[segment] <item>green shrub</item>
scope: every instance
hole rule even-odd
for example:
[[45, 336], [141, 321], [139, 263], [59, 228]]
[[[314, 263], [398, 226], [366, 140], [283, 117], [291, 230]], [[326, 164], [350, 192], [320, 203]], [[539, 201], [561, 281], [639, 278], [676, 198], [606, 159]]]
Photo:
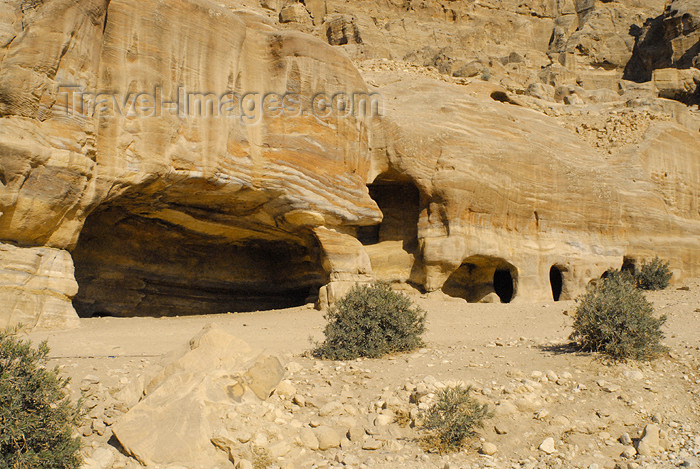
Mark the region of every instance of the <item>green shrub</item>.
[[652, 261], [648, 263], [644, 262], [640, 270], [635, 277], [638, 287], [645, 290], [662, 290], [668, 287], [672, 274], [670, 271], [668, 263], [664, 263], [656, 256]]
[[454, 386], [441, 389], [437, 395], [438, 400], [422, 417], [422, 427], [429, 433], [422, 440], [424, 448], [429, 451], [436, 451], [442, 453], [458, 451], [462, 448], [467, 438], [475, 435], [476, 428], [483, 428], [484, 420], [491, 417], [487, 404], [481, 404], [470, 395], [471, 387]]
[[351, 291], [332, 306], [325, 317], [329, 321], [324, 330], [325, 341], [314, 350], [314, 355], [325, 359], [344, 360], [362, 357], [376, 358], [389, 353], [409, 351], [422, 346], [421, 336], [425, 330], [425, 313], [419, 308], [414, 306], [409, 298], [403, 294], [393, 291], [387, 283], [376, 283], [371, 285], [356, 285]]
[[81, 444], [79, 439], [72, 436], [82, 414], [71, 402], [65, 391], [68, 380], [60, 377], [57, 369], [50, 370], [45, 368], [49, 348], [44, 341], [34, 350], [29, 343], [16, 338], [17, 328], [0, 330], [0, 468], [15, 469], [72, 469], [80, 467], [81, 459], [78, 453]]
[[581, 350], [603, 353], [614, 360], [623, 360], [627, 359], [646, 360], [653, 358], [665, 349], [660, 342], [664, 336], [661, 328], [667, 317], [655, 318], [653, 307], [645, 298], [642, 292], [636, 288], [630, 274], [623, 272], [612, 272], [578, 300], [579, 304], [575, 313], [573, 329], [570, 339], [578, 342]]

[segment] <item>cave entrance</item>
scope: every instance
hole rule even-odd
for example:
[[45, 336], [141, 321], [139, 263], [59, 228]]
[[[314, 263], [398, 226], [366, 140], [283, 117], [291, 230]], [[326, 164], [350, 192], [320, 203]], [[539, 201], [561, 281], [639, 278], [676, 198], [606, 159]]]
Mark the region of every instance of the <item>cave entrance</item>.
[[553, 299], [555, 301], [559, 301], [563, 290], [563, 279], [562, 270], [558, 266], [554, 265], [550, 269], [549, 276]]
[[470, 303], [479, 302], [494, 294], [501, 303], [509, 303], [517, 294], [517, 268], [502, 258], [478, 255], [467, 258], [459, 268], [448, 278], [443, 287], [443, 292], [450, 296], [466, 299]]
[[277, 239], [268, 236], [234, 242], [218, 237], [198, 234], [159, 220], [134, 215], [118, 207], [112, 207], [92, 214], [87, 218], [76, 247], [72, 252], [79, 291], [72, 303], [81, 317], [102, 316], [172, 316], [264, 310], [298, 306], [313, 300], [319, 289], [327, 280], [320, 261], [320, 250], [311, 236], [305, 242], [298, 239]]
[[500, 269], [495, 271], [493, 280], [494, 290], [500, 299], [502, 303], [509, 303], [513, 299], [514, 289], [514, 282], [510, 270]]
[[420, 192], [416, 185], [411, 181], [399, 175], [384, 174], [377, 177], [374, 182], [368, 185], [370, 197], [376, 202], [383, 215], [383, 219], [380, 224], [358, 228], [357, 238], [363, 245], [372, 245], [387, 241], [402, 241], [405, 251], [412, 251], [417, 247], [418, 225], [420, 210]]
[[636, 259], [625, 256], [624, 258], [623, 256], [623, 263], [620, 270], [624, 272], [628, 272], [629, 274], [633, 276], [637, 274], [637, 270], [636, 263], [637, 265]]

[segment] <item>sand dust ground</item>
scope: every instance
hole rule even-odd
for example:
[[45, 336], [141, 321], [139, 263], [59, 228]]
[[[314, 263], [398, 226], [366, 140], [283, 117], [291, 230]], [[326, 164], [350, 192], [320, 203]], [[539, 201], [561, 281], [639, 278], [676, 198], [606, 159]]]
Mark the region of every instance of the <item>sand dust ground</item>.
[[[428, 312], [426, 347], [416, 353], [360, 362], [361, 376], [348, 372], [347, 364], [317, 361], [306, 356], [311, 340], [321, 340], [324, 323], [323, 313], [308, 306], [283, 310], [250, 313], [172, 318], [82, 318], [80, 329], [31, 333], [32, 340], [48, 340], [52, 365], [58, 365], [77, 384], [87, 375], [97, 376], [106, 389], [118, 389], [136, 378], [143, 369], [171, 350], [181, 345], [211, 322], [252, 345], [279, 354], [302, 365], [304, 371], [289, 379], [312, 400], [323, 402], [343, 394], [361, 407], [409, 382], [461, 380], [474, 385], [481, 396], [495, 408], [507, 400], [516, 404], [517, 412], [500, 412], [494, 421], [510, 428], [507, 434], [497, 434], [491, 422], [481, 433], [481, 441], [473, 442], [476, 449], [484, 440], [496, 444], [499, 452], [489, 457], [471, 452], [449, 457], [434, 455], [420, 459], [414, 447], [405, 458], [416, 457], [416, 467], [442, 467], [451, 460], [454, 467], [587, 467], [598, 462], [599, 467], [614, 467], [624, 446], [616, 440], [625, 431], [635, 438], [647, 423], [660, 418], [669, 453], [653, 459], [640, 459], [641, 467], [674, 467], [681, 463], [695, 464], [700, 446], [700, 319], [700, 281], [688, 281], [663, 292], [646, 293], [658, 313], [668, 315], [665, 344], [670, 347], [670, 354], [652, 363], [606, 365], [594, 356], [575, 353], [565, 347], [576, 303], [572, 301], [525, 304], [470, 304], [438, 294], [415, 296], [415, 301]], [[544, 461], [538, 447], [545, 437], [553, 435], [561, 449], [556, 463]], [[394, 456], [375, 451], [366, 461], [358, 451], [364, 466], [391, 467]], [[548, 371], [571, 378], [556, 385], [542, 377]], [[96, 444], [105, 444], [109, 433], [90, 437]], [[73, 384], [73, 391], [77, 397], [79, 385]]]

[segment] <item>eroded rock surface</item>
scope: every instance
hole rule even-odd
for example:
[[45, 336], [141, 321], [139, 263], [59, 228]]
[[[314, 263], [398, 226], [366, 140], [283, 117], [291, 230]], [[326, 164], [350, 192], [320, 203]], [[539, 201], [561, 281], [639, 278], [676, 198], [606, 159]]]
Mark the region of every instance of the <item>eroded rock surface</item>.
[[[440, 290], [473, 301], [514, 301], [573, 298], [608, 269], [633, 264], [657, 255], [670, 260], [676, 279], [700, 274], [698, 149], [700, 117], [692, 107], [655, 96], [664, 88], [672, 99], [679, 86], [694, 94], [695, 4], [677, 0], [664, 11], [663, 2], [536, 2], [432, 2], [268, 1], [56, 0], [30, 4], [12, 0], [0, 14], [0, 233], [8, 310], [0, 315], [0, 326], [21, 321], [29, 325], [70, 326], [79, 315], [176, 315], [266, 309], [307, 303], [329, 304], [355, 283], [380, 279], [429, 291]], [[622, 80], [647, 45], [672, 49], [671, 73], [654, 63], [644, 84]], [[311, 113], [319, 92], [330, 99], [338, 93], [357, 95], [379, 112]], [[281, 112], [261, 112], [265, 93], [291, 93], [299, 99]], [[160, 114], [149, 108], [149, 95], [159, 95], [167, 104]], [[217, 98], [236, 92], [231, 108], [221, 108]], [[171, 109], [180, 98], [192, 107], [184, 115]], [[666, 28], [662, 38], [651, 31], [656, 23]], [[630, 35], [652, 17], [642, 35]]]

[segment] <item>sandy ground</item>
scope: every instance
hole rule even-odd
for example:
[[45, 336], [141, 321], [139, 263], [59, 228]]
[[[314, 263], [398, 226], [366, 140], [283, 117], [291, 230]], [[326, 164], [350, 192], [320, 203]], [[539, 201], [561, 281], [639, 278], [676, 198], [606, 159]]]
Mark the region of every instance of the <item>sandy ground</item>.
[[[670, 347], [670, 354], [654, 362], [607, 365], [593, 355], [575, 353], [566, 347], [576, 303], [571, 301], [524, 304], [471, 304], [437, 294], [412, 297], [428, 314], [426, 347], [414, 353], [350, 363], [323, 362], [307, 357], [313, 340], [321, 340], [324, 323], [323, 313], [308, 307], [250, 313], [172, 318], [104, 318], [82, 319], [80, 329], [31, 333], [31, 340], [48, 340], [52, 365], [58, 365], [71, 379], [75, 398], [86, 375], [112, 393], [135, 379], [145, 368], [182, 344], [211, 322], [255, 347], [281, 355], [287, 361], [302, 365], [288, 378], [317, 408], [332, 399], [342, 399], [364, 409], [388, 394], [406, 398], [418, 384], [460, 380], [473, 385], [481, 398], [498, 412], [466, 451], [452, 456], [424, 454], [414, 440], [420, 430], [411, 428], [412, 435], [397, 437], [403, 443], [372, 451], [342, 449], [316, 453], [298, 467], [393, 467], [612, 467], [695, 467], [700, 453], [700, 280], [673, 286], [668, 291], [647, 293], [658, 314], [668, 315], [665, 344]], [[624, 459], [619, 456], [626, 446], [618, 440], [624, 432], [636, 439], [652, 420], [660, 422], [665, 451], [660, 455]], [[559, 446], [555, 455], [543, 454], [538, 445], [551, 435]], [[109, 428], [103, 435], [87, 435], [88, 446], [108, 445]], [[480, 455], [476, 452], [484, 442], [493, 443], [498, 449], [494, 455]], [[124, 467], [133, 461], [120, 456], [112, 468]], [[300, 412], [298, 419], [314, 418]], [[495, 432], [499, 424], [508, 432]], [[344, 461], [345, 452], [354, 456]]]

